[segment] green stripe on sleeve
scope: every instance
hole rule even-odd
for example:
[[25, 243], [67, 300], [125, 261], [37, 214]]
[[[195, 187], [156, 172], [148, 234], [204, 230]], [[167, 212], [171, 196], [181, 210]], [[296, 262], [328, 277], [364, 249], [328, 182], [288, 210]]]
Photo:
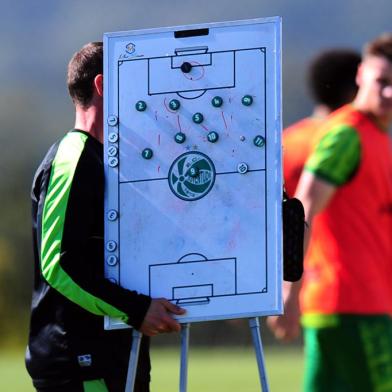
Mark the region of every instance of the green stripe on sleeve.
[[356, 172], [360, 161], [361, 150], [359, 136], [355, 129], [346, 125], [341, 125], [333, 128], [325, 135], [324, 135], [307, 161], [305, 165], [305, 169], [315, 174], [315, 176], [329, 182], [334, 185], [340, 186], [348, 182]]
[[87, 135], [80, 133], [75, 133], [69, 132], [61, 142], [52, 165], [52, 169], [43, 209], [42, 220], [41, 265], [42, 274], [48, 283], [55, 289], [70, 300], [92, 313], [98, 315], [107, 315], [119, 318], [123, 320], [128, 318], [126, 314], [102, 300], [94, 296], [80, 287], [63, 269], [60, 264], [61, 250], [63, 233], [68, 200], [76, 168], [88, 137]]

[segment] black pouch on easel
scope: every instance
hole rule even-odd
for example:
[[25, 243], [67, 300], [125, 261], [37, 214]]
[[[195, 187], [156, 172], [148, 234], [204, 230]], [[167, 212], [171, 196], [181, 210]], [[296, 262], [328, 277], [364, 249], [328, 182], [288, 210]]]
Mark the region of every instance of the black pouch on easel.
[[295, 198], [289, 198], [285, 191], [284, 193], [282, 206], [283, 222], [283, 277], [285, 281], [294, 282], [299, 280], [303, 273], [303, 264], [304, 254], [303, 254], [305, 222], [304, 209], [301, 201]]

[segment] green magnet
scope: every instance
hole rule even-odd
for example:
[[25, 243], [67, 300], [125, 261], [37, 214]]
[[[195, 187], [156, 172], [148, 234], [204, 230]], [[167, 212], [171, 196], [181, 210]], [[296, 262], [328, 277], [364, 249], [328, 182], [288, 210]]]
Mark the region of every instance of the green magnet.
[[208, 133], [207, 138], [209, 142], [213, 143], [217, 142], [219, 138], [219, 134], [217, 132], [213, 131], [212, 131]]
[[252, 105], [253, 101], [253, 97], [249, 95], [245, 95], [242, 99], [242, 101], [241, 99], [243, 105], [248, 106]]
[[212, 100], [211, 102], [213, 106], [217, 108], [222, 106], [223, 102], [223, 99], [219, 96], [215, 96]]
[[172, 110], [178, 110], [180, 107], [181, 106], [180, 101], [179, 101], [176, 99], [172, 99], [169, 103], [169, 108]]
[[263, 136], [259, 135], [258, 135], [254, 137], [253, 142], [255, 146], [259, 147], [263, 147], [265, 144], [265, 138]]
[[194, 166], [190, 168], [188, 172], [191, 177], [197, 177], [199, 174], [199, 169], [196, 167]]
[[135, 106], [136, 110], [140, 112], [142, 112], [146, 110], [147, 106], [146, 102], [141, 100], [139, 101], [135, 104]]
[[192, 119], [194, 123], [199, 124], [203, 122], [204, 118], [202, 114], [198, 112], [193, 115]]
[[181, 144], [185, 142], [186, 138], [186, 135], [184, 134], [185, 133], [179, 132], [175, 135], [174, 139], [176, 142], [177, 143]]
[[153, 153], [152, 149], [148, 148], [146, 148], [142, 151], [142, 155], [144, 159], [151, 159], [153, 155]]

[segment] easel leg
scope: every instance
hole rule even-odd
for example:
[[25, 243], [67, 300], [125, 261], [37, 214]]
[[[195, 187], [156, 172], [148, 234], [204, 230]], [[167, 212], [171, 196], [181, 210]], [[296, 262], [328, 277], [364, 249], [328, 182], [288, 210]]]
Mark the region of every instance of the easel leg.
[[262, 344], [260, 333], [260, 325], [259, 320], [256, 316], [256, 318], [249, 318], [249, 325], [251, 329], [253, 341], [255, 349], [259, 373], [260, 381], [262, 388], [262, 392], [268, 392], [269, 390], [266, 374], [264, 359], [263, 349]]
[[190, 328], [190, 323], [181, 324], [181, 352], [180, 375], [180, 392], [186, 392], [187, 388], [188, 363], [189, 340]]
[[132, 338], [133, 336], [129, 362], [128, 369], [127, 379], [126, 383], [125, 392], [133, 392], [136, 376], [139, 354], [140, 347], [142, 335], [139, 331], [133, 329]]

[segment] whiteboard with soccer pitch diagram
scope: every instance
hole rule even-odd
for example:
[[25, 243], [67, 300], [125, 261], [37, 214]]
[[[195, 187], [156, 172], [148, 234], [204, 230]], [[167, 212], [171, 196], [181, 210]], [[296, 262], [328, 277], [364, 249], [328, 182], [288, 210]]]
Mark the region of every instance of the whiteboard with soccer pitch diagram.
[[[107, 278], [124, 287], [157, 298], [163, 297], [186, 309], [186, 314], [177, 318], [182, 323], [277, 314], [282, 312], [282, 225], [281, 210], [282, 188], [281, 151], [281, 76], [280, 17], [124, 32], [108, 33], [104, 35], [104, 157], [106, 182], [105, 205], [105, 273]], [[106, 319], [106, 329], [122, 327], [118, 320]]]

